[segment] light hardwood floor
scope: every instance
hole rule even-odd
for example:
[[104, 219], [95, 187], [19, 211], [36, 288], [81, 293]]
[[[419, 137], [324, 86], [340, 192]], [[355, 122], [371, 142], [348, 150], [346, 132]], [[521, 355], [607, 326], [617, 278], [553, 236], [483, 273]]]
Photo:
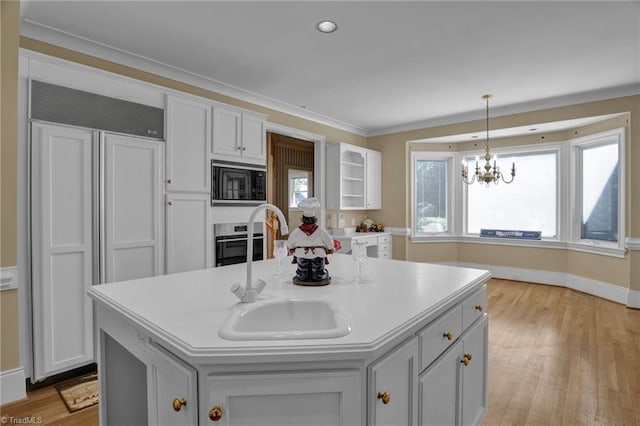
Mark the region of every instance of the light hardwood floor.
[[[488, 283], [489, 341], [489, 405], [484, 425], [640, 425], [640, 310], [628, 309], [621, 305], [564, 288], [493, 279]], [[17, 418], [41, 417], [44, 424], [54, 425], [85, 426], [98, 424], [98, 410], [96, 406], [69, 415], [53, 386], [31, 392], [26, 400], [6, 405], [0, 408], [1, 415]]]
[[489, 339], [489, 403], [484, 425], [640, 425], [640, 310], [633, 310], [612, 302], [565, 288], [493, 279], [488, 285]]

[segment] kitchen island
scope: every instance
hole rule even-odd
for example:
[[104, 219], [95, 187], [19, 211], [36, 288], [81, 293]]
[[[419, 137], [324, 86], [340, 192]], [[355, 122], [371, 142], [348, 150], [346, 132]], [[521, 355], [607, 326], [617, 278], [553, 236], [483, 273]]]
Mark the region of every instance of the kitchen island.
[[342, 313], [350, 331], [341, 337], [252, 340], [230, 340], [219, 336], [219, 331], [231, 314], [252, 304], [240, 304], [228, 288], [236, 281], [244, 285], [245, 268], [243, 264], [96, 286], [88, 291], [95, 302], [99, 345], [100, 403], [100, 424], [209, 424], [348, 425], [479, 424], [486, 413], [487, 336], [486, 287], [489, 271], [383, 259], [369, 259], [365, 265], [364, 284], [353, 284], [355, 267], [350, 256], [336, 254], [330, 257], [331, 284], [324, 287], [304, 287], [291, 285], [295, 265], [286, 265], [286, 278], [272, 278], [277, 269], [276, 260], [254, 262], [253, 276], [268, 281], [259, 301], [282, 300], [328, 302]]

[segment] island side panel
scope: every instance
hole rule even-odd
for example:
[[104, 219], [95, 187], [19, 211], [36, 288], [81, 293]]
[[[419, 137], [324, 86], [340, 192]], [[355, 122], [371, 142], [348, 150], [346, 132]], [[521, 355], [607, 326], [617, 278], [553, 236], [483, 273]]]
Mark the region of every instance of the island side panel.
[[98, 372], [100, 380], [100, 425], [148, 425], [148, 369], [144, 354], [146, 341], [141, 340], [142, 334], [130, 323], [119, 317], [110, 310], [98, 304], [93, 304], [96, 308], [96, 333], [99, 337], [98, 360]]
[[148, 425], [147, 392], [147, 367], [130, 352], [107, 334], [101, 331], [101, 362], [99, 368], [99, 375], [101, 383], [100, 405], [102, 424], [117, 425]]

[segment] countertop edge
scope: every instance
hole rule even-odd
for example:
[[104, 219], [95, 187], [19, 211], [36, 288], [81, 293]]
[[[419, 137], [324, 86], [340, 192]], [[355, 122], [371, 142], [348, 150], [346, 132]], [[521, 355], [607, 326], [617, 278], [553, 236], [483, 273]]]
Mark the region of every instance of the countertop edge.
[[411, 318], [371, 342], [358, 344], [340, 344], [339, 339], [313, 339], [299, 340], [297, 345], [248, 346], [231, 348], [195, 348], [123, 306], [113, 299], [90, 288], [87, 293], [92, 299], [103, 307], [127, 319], [147, 333], [152, 340], [184, 359], [195, 364], [208, 364], [281, 362], [290, 357], [299, 362], [353, 360], [374, 357], [387, 350], [388, 346], [404, 340], [426, 325], [426, 321], [435, 319], [439, 314], [456, 300], [466, 294], [471, 294], [491, 278], [491, 272], [485, 271], [482, 275], [439, 302], [428, 307], [418, 315]]

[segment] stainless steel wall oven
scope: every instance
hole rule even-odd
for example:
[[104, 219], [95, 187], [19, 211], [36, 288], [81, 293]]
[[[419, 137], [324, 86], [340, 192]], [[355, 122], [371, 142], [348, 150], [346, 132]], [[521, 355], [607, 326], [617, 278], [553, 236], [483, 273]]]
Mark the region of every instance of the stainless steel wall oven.
[[[215, 252], [215, 266], [222, 266], [246, 262], [247, 257], [248, 235], [246, 223], [230, 223], [226, 224], [214, 224]], [[264, 246], [263, 223], [255, 223], [253, 235], [253, 260], [263, 260], [264, 256]]]

